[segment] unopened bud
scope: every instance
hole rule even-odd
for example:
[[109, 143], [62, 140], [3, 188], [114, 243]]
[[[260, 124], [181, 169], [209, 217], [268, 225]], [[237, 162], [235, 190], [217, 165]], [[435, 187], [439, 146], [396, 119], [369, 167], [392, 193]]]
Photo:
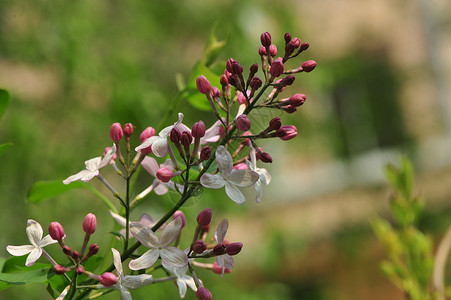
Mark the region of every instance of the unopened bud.
[[213, 98], [219, 98], [221, 97], [221, 93], [219, 89], [216, 87], [212, 87], [211, 94]]
[[223, 87], [228, 85], [228, 78], [227, 76], [223, 74], [220, 78], [220, 82]]
[[200, 93], [205, 94], [207, 94], [211, 92], [211, 84], [208, 80], [204, 75], [200, 75], [196, 80], [196, 84], [198, 89]]
[[199, 139], [205, 135], [206, 127], [205, 128], [205, 123], [201, 120], [197, 122], [193, 125], [192, 132], [192, 136]]
[[187, 132], [189, 131], [184, 131], [184, 133], [183, 131], [181, 135], [181, 139], [180, 141], [183, 146], [185, 146], [185, 147], [190, 145], [192, 141], [193, 138], [192, 137], [191, 133]]
[[68, 256], [71, 256], [72, 254], [72, 250], [69, 246], [65, 245], [62, 249], [64, 254]]
[[230, 243], [226, 245], [226, 253], [231, 256], [238, 254], [241, 250], [243, 246], [244, 245], [240, 242], [235, 242], [237, 243]]
[[269, 155], [269, 154], [265, 152], [262, 152], [258, 154], [258, 159], [263, 162], [266, 163], [272, 163], [273, 160], [272, 159], [271, 155]]
[[264, 32], [263, 34], [262, 32], [260, 39], [261, 37], [261, 44], [265, 47], [269, 47], [271, 44], [271, 36], [269, 32]]
[[295, 80], [295, 76], [291, 75], [289, 75], [285, 77], [280, 81], [280, 85], [284, 86], [291, 85], [293, 84]]
[[284, 38], [286, 44], [290, 42], [291, 41], [291, 37], [292, 37], [290, 33], [286, 32], [288, 33], [285, 33]]
[[271, 44], [269, 48], [270, 54], [273, 58], [274, 57], [277, 55], [277, 47], [273, 44]]
[[233, 58], [229, 58], [226, 63], [226, 69], [229, 73], [233, 73], [233, 70], [232, 65], [235, 60]]
[[275, 60], [274, 60], [272, 64], [271, 63], [270, 73], [272, 77], [278, 77], [282, 74], [284, 70], [284, 66], [282, 62], [282, 57], [281, 59], [280, 57]]
[[226, 253], [226, 246], [224, 244], [220, 243], [216, 245], [213, 248], [212, 252], [216, 255], [222, 255]]
[[262, 56], [267, 55], [267, 52], [265, 47], [263, 46], [262, 45], [259, 49], [259, 55]]
[[262, 85], [262, 81], [259, 77], [255, 77], [251, 79], [250, 86], [252, 90], [256, 90], [260, 88]]
[[302, 67], [304, 72], [311, 72], [314, 68], [315, 70], [315, 68], [317, 64], [314, 60], [309, 60], [307, 61], [306, 61], [302, 63]]
[[113, 273], [109, 272], [104, 272], [100, 277], [100, 282], [103, 286], [108, 287], [110, 287], [116, 284], [118, 280], [118, 279]]
[[89, 247], [88, 257], [90, 257], [98, 253], [99, 249], [99, 245], [95, 243], [93, 244]]
[[243, 73], [243, 69], [241, 65], [236, 61], [233, 61], [231, 66], [232, 68], [232, 72], [230, 73], [234, 74], [238, 74], [238, 75]]
[[199, 213], [196, 219], [198, 224], [201, 226], [206, 226], [210, 224], [212, 216], [212, 212], [211, 208], [207, 208], [205, 209]]
[[78, 266], [80, 267], [76, 268], [76, 272], [79, 276], [80, 275], [85, 273], [85, 270], [83, 266]]
[[287, 57], [291, 55], [294, 51], [296, 47], [294, 44], [295, 43], [289, 42], [290, 43], [286, 44], [285, 49], [285, 56]]
[[77, 251], [73, 251], [71, 255], [73, 259], [77, 262], [79, 262], [80, 257], [80, 253]]
[[134, 130], [133, 125], [131, 123], [127, 123], [124, 125], [124, 129], [123, 131], [125, 136], [129, 137], [133, 134]]
[[198, 239], [193, 245], [193, 250], [195, 253], [200, 254], [204, 252], [207, 248], [207, 247], [206, 243], [202, 240]]
[[250, 70], [250, 74], [252, 74], [252, 77], [258, 70], [258, 65], [257, 63], [253, 63], [255, 64], [251, 65]]
[[166, 183], [170, 181], [173, 176], [173, 172], [167, 168], [165, 167], [163, 167], [159, 169], [158, 170], [156, 173], [156, 177], [161, 181]]
[[244, 114], [243, 114], [239, 116], [238, 116], [236, 120], [236, 126], [238, 130], [245, 131], [249, 130], [251, 126], [251, 122], [248, 117]]
[[211, 157], [212, 149], [210, 146], [207, 146], [203, 147], [200, 153], [200, 159], [201, 161], [205, 161], [209, 159]]
[[95, 232], [97, 224], [96, 221], [96, 217], [94, 214], [90, 213], [88, 213], [85, 218], [83, 222], [83, 230], [84, 230], [86, 234], [92, 234]]
[[304, 104], [306, 100], [306, 95], [304, 94], [296, 94], [292, 96], [291, 96], [288, 101], [290, 105], [297, 107], [298, 107]]
[[[149, 138], [155, 135], [155, 129], [151, 127], [147, 127], [140, 135], [140, 142], [142, 143]], [[140, 151], [142, 154], [147, 155], [151, 153], [152, 151], [152, 147], [150, 146], [148, 147], [140, 150]]]
[[276, 117], [271, 120], [270, 120], [268, 129], [271, 131], [276, 130], [277, 130], [281, 127], [282, 123], [280, 117]]
[[305, 42], [301, 44], [300, 49], [303, 51], [308, 49], [309, 47], [309, 43], [307, 42]]
[[181, 138], [181, 134], [179, 130], [178, 129], [174, 127], [174, 129], [173, 127], [170, 133], [170, 138], [171, 142], [173, 142], [175, 144], [179, 143]]
[[276, 136], [285, 141], [288, 140], [292, 139], [297, 136], [297, 129], [295, 126], [291, 125], [286, 125], [284, 126], [283, 126], [276, 131]]
[[111, 139], [115, 142], [117, 142], [121, 140], [124, 134], [120, 123], [113, 123], [110, 129], [110, 135]]
[[[214, 262], [213, 266], [212, 271], [217, 274], [222, 274], [222, 267], [216, 262]], [[224, 273], [230, 273], [231, 271], [230, 269], [224, 268]]]
[[299, 38], [296, 37], [292, 39], [291, 42], [292, 43], [294, 44], [295, 48], [298, 48], [301, 44], [301, 42]]
[[287, 105], [284, 109], [284, 111], [290, 114], [296, 112], [297, 110], [297, 108], [295, 106], [291, 105]]
[[61, 224], [57, 222], [51, 222], [48, 229], [49, 233], [49, 234], [53, 240], [57, 240], [58, 241], [62, 240], [65, 236], [64, 230]]
[[203, 287], [200, 287], [196, 292], [196, 296], [198, 300], [212, 300], [212, 296], [211, 292], [207, 289]]
[[182, 223], [181, 228], [183, 228], [185, 226], [186, 222], [186, 218], [184, 214], [181, 210], [178, 210], [174, 213], [173, 218], [174, 219], [176, 219], [178, 217], [181, 219]]
[[57, 264], [59, 265], [54, 265], [53, 267], [55, 272], [57, 275], [61, 275], [65, 273], [66, 272], [66, 268], [61, 265]]

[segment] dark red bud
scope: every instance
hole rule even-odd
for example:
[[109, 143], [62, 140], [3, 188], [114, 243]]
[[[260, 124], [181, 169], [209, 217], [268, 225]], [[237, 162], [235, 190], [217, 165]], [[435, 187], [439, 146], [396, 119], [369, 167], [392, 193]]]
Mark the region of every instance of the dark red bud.
[[186, 131], [183, 131], [181, 135], [181, 139], [180, 141], [182, 145], [186, 147], [190, 145], [193, 139], [193, 138], [190, 132]]
[[250, 69], [250, 73], [253, 75], [254, 74], [258, 71], [258, 64], [256, 63], [252, 65], [251, 65]]
[[276, 117], [274, 118], [269, 122], [269, 126], [268, 128], [270, 131], [277, 130], [281, 127], [282, 123], [280, 117]]
[[193, 245], [193, 250], [195, 253], [200, 254], [204, 252], [207, 248], [207, 247], [206, 243], [202, 240], [198, 239]]
[[260, 39], [261, 37], [261, 44], [265, 47], [269, 47], [271, 44], [271, 36], [269, 32], [264, 32], [263, 34], [262, 32]]
[[201, 120], [197, 122], [193, 125], [192, 132], [192, 136], [199, 139], [205, 135], [206, 128], [205, 123]]
[[133, 125], [130, 123], [126, 123], [124, 126], [124, 135], [128, 137], [129, 137], [133, 134], [134, 130]]
[[220, 243], [220, 244], [215, 245], [213, 248], [212, 252], [216, 255], [222, 255], [226, 253], [226, 246], [224, 244]]
[[207, 289], [203, 287], [200, 287], [196, 292], [196, 296], [198, 299], [199, 300], [212, 300], [212, 296], [211, 292]]
[[85, 270], [83, 266], [79, 266], [76, 270], [76, 272], [79, 276], [80, 275], [85, 273]]
[[203, 147], [200, 153], [200, 159], [201, 161], [205, 161], [209, 159], [211, 157], [212, 149], [210, 146], [207, 146]]
[[244, 245], [240, 242], [235, 242], [237, 243], [230, 243], [226, 245], [226, 253], [231, 256], [238, 254], [241, 250], [243, 246]]
[[61, 224], [57, 222], [51, 222], [48, 229], [49, 233], [49, 234], [53, 240], [57, 240], [59, 241], [63, 239], [65, 235], [64, 230]]
[[205, 209], [199, 213], [196, 219], [198, 224], [201, 226], [206, 226], [210, 224], [212, 216], [212, 212], [211, 208], [207, 208]]
[[284, 38], [286, 44], [290, 42], [291, 40], [291, 34], [289, 33], [285, 33]]
[[59, 265], [56, 265], [53, 267], [55, 272], [57, 275], [61, 275], [65, 273], [66, 272], [66, 268], [61, 265], [57, 264]]
[[306, 61], [302, 63], [302, 67], [305, 73], [306, 72], [311, 72], [314, 68], [315, 70], [315, 68], [317, 64], [314, 60], [310, 60]]
[[307, 42], [305, 42], [301, 44], [300, 49], [303, 51], [308, 49], [309, 47], [309, 43]]
[[99, 249], [99, 245], [95, 243], [93, 244], [89, 247], [89, 249], [88, 256], [90, 257], [98, 253]]

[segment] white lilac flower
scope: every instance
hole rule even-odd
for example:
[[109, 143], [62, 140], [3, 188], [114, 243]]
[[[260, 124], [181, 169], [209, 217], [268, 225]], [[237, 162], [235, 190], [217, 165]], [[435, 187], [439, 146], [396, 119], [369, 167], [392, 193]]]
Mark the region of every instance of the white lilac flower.
[[[221, 271], [222, 277], [226, 268], [227, 269], [232, 270], [234, 266], [234, 257], [227, 254], [225, 254], [216, 257], [216, 261], [221, 268], [223, 269]], [[223, 219], [219, 225], [214, 235], [215, 241], [219, 244], [223, 244], [228, 227], [228, 219]]]
[[139, 223], [133, 222], [130, 223], [130, 229], [134, 237], [142, 243], [142, 244], [150, 249], [138, 258], [130, 261], [129, 266], [131, 270], [138, 270], [147, 268], [153, 265], [160, 256], [164, 267], [184, 267], [188, 262], [188, 258], [185, 252], [178, 248], [170, 246], [169, 245], [174, 242], [180, 232], [182, 226], [182, 222], [181, 218], [177, 217], [164, 228], [159, 239], [150, 228]]
[[176, 283], [179, 289], [180, 298], [184, 298], [187, 290], [187, 286], [189, 286], [195, 293], [197, 290], [197, 288], [195, 284], [194, 279], [190, 276], [186, 274], [186, 273], [188, 269], [188, 265], [184, 265], [186, 266], [175, 268], [177, 267], [166, 267], [166, 269], [170, 271], [175, 277], [176, 275]]
[[256, 165], [256, 154], [254, 149], [251, 145], [250, 157], [251, 161], [246, 160], [246, 163], [250, 170], [255, 171], [259, 176], [259, 178], [255, 184], [256, 196], [256, 203], [260, 203], [262, 196], [262, 184], [267, 185], [269, 184], [271, 180], [271, 176], [267, 170], [263, 168], [258, 168]]
[[[156, 175], [158, 170], [161, 168], [166, 168], [171, 171], [173, 171], [174, 167], [170, 159], [168, 159], [163, 163], [159, 166], [156, 160], [152, 157], [146, 156], [141, 163], [144, 168], [149, 174], [155, 178], [151, 186], [144, 191], [146, 195], [153, 190], [157, 195], [162, 195], [168, 192], [170, 186], [170, 188], [174, 189], [174, 182], [170, 181], [166, 183], [158, 179]], [[177, 186], [183, 189], [183, 186]]]
[[8, 245], [6, 248], [8, 252], [12, 255], [17, 256], [22, 256], [29, 253], [29, 254], [26, 260], [26, 266], [30, 266], [34, 264], [44, 252], [42, 248], [48, 245], [53, 244], [58, 242], [52, 239], [50, 235], [46, 235], [43, 239], [43, 230], [40, 224], [36, 220], [29, 219], [27, 222], [26, 232], [31, 245], [26, 245], [16, 246]]
[[259, 175], [254, 171], [247, 169], [233, 169], [233, 161], [232, 157], [226, 148], [222, 145], [217, 148], [215, 156], [216, 160], [216, 163], [221, 174], [210, 174], [206, 173], [201, 176], [200, 182], [204, 187], [209, 188], [217, 189], [225, 186], [226, 195], [235, 202], [240, 205], [245, 202], [245, 198], [241, 191], [236, 187], [247, 187], [255, 184], [259, 178]]
[[140, 287], [148, 285], [153, 283], [153, 276], [148, 274], [134, 275], [128, 275], [124, 276], [121, 259], [120, 253], [116, 249], [112, 248], [113, 256], [113, 262], [117, 272], [118, 276], [118, 280], [114, 287], [116, 289], [120, 291], [121, 296], [121, 300], [131, 300], [132, 298], [130, 293], [128, 289], [136, 289]]
[[93, 158], [89, 160], [85, 161], [86, 169], [81, 171], [78, 173], [69, 177], [63, 181], [64, 184], [68, 184], [74, 181], [81, 180], [85, 182], [89, 182], [95, 176], [99, 175], [99, 170], [109, 164], [113, 157], [116, 151], [116, 146], [114, 143], [113, 146], [108, 150], [103, 158], [99, 157]]
[[[150, 215], [144, 213], [144, 214], [141, 215], [139, 221], [137, 222], [141, 224], [144, 226], [151, 227], [155, 225], [156, 224]], [[110, 213], [114, 220], [120, 225], [125, 228], [126, 226], [126, 218], [123, 217], [117, 214], [110, 210]], [[126, 233], [125, 229], [121, 229], [119, 233], [125, 238]]]
[[135, 151], [139, 151], [148, 147], [152, 145], [152, 152], [158, 157], [162, 157], [166, 156], [168, 149], [168, 143], [167, 139], [172, 129], [175, 128], [179, 129], [181, 131], [189, 131], [189, 128], [181, 123], [183, 120], [184, 115], [181, 113], [178, 114], [179, 119], [174, 124], [163, 129], [159, 132], [158, 136], [153, 136], [145, 140], [142, 144], [135, 148]]

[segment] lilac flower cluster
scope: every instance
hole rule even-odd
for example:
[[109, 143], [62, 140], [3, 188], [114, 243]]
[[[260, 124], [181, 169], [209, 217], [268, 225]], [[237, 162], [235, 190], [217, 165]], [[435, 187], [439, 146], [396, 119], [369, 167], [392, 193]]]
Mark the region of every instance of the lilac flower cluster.
[[[266, 129], [255, 131], [251, 119], [252, 111], [256, 109], [275, 109], [289, 113], [295, 112], [306, 100], [305, 94], [295, 94], [286, 98], [279, 97], [287, 86], [293, 84], [297, 73], [313, 71], [317, 63], [309, 59], [289, 69], [287, 63], [309, 48], [309, 44], [287, 33], [284, 37], [285, 49], [283, 56], [277, 57], [277, 48], [272, 42], [271, 36], [267, 31], [261, 35], [261, 46], [258, 51], [262, 64], [251, 64], [247, 77], [242, 66], [236, 60], [229, 58], [220, 80], [221, 88], [213, 87], [204, 75], [199, 76], [196, 81], [198, 91], [205, 95], [217, 120], [208, 129], [201, 119], [190, 127], [183, 123], [184, 115], [180, 112], [176, 121], [158, 133], [151, 127], [144, 129], [139, 136], [140, 144], [132, 149], [131, 140], [135, 128], [130, 122], [123, 126], [118, 123], [111, 124], [110, 135], [113, 145], [105, 150], [104, 156], [85, 161], [85, 169], [63, 180], [64, 185], [79, 180], [87, 182], [97, 177], [111, 192], [121, 206], [121, 214], [114, 204], [108, 203], [111, 215], [124, 229], [115, 234], [123, 243], [123, 251], [112, 248], [113, 262], [102, 274], [96, 274], [85, 270], [84, 263], [100, 250], [97, 244], [88, 245], [90, 237], [96, 230], [96, 217], [92, 213], [86, 216], [83, 223], [85, 237], [80, 252], [72, 250], [65, 242], [66, 235], [60, 223], [52, 222], [49, 227], [49, 235], [43, 238], [42, 226], [34, 220], [28, 220], [27, 232], [31, 245], [6, 247], [10, 254], [18, 256], [29, 254], [25, 265], [32, 265], [42, 254], [51, 262], [55, 273], [66, 277], [68, 284], [57, 299], [72, 299], [77, 292], [77, 299], [82, 299], [95, 290], [113, 288], [120, 291], [121, 299], [131, 299], [130, 289], [166, 281], [175, 281], [179, 289], [180, 297], [184, 297], [189, 286], [195, 292], [198, 299], [212, 299], [212, 295], [196, 274], [196, 268], [207, 268], [223, 276], [234, 268], [234, 256], [241, 252], [242, 242], [228, 242], [225, 237], [229, 224], [227, 218], [221, 221], [211, 240], [207, 239], [212, 218], [212, 210], [208, 208], [200, 212], [196, 219], [197, 224], [192, 238], [183, 248], [182, 232], [187, 220], [181, 209], [186, 201], [196, 194], [200, 188], [220, 189], [224, 187], [226, 195], [240, 206], [247, 200], [240, 188], [255, 187], [257, 203], [262, 200], [262, 186], [270, 183], [271, 177], [267, 169], [258, 167], [258, 163], [272, 163], [273, 158], [258, 145], [258, 139], [277, 138], [285, 142], [297, 136], [297, 128], [291, 125], [283, 125], [280, 116], [269, 120]], [[130, 213], [142, 203], [151, 192], [161, 196], [171, 190], [179, 194], [180, 200], [156, 222], [148, 214], [142, 214], [138, 222], [130, 221]], [[141, 166], [153, 177], [148, 187], [131, 198], [131, 180]], [[112, 166], [116, 173], [124, 179], [126, 193], [122, 196], [99, 171], [108, 165]], [[70, 263], [59, 264], [42, 248], [57, 242], [68, 259]], [[167, 271], [168, 276], [156, 279], [152, 273], [155, 269], [161, 267]], [[81, 283], [77, 281], [77, 275], [83, 274], [90, 278]], [[214, 257], [214, 263], [203, 262]], [[136, 252], [142, 248], [148, 249], [144, 252]], [[127, 268], [122, 267], [127, 260]]]

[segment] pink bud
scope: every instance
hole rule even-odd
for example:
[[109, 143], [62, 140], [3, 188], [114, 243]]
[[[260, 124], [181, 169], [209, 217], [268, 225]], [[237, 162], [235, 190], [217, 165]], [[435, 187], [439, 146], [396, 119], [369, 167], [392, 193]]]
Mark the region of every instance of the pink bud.
[[110, 287], [116, 284], [118, 280], [118, 279], [113, 273], [109, 272], [104, 272], [100, 277], [100, 282], [103, 286], [108, 287]]
[[54, 267], [53, 267], [55, 272], [57, 275], [61, 275], [65, 273], [66, 272], [66, 268], [61, 265], [57, 264], [59, 265], [54, 265]]
[[58, 241], [62, 240], [65, 236], [64, 230], [61, 224], [57, 222], [51, 222], [48, 229], [49, 233], [49, 234], [53, 240], [57, 240]]
[[85, 270], [83, 266], [79, 266], [76, 270], [76, 272], [79, 276], [80, 275], [85, 273]]
[[300, 49], [304, 51], [305, 49], [306, 51], [309, 47], [309, 43], [307, 42], [305, 42], [301, 44]]
[[220, 78], [220, 82], [223, 87], [228, 85], [228, 76], [227, 76], [223, 74]]
[[232, 72], [230, 73], [234, 74], [238, 74], [238, 75], [243, 73], [243, 69], [241, 65], [236, 61], [233, 61], [231, 66], [232, 68]]
[[267, 55], [267, 52], [265, 47], [263, 46], [262, 45], [259, 49], [259, 55], [262, 56]]
[[121, 140], [124, 134], [120, 123], [113, 123], [110, 129], [110, 136], [113, 141], [117, 142]]
[[211, 94], [213, 98], [219, 98], [221, 97], [221, 93], [219, 89], [216, 87], [212, 87]]
[[64, 254], [70, 256], [72, 255], [72, 250], [69, 246], [65, 245], [62, 249]]
[[290, 105], [297, 107], [298, 107], [304, 104], [306, 100], [306, 95], [304, 94], [296, 94], [292, 96], [291, 96], [288, 101]]
[[213, 248], [212, 252], [216, 255], [222, 255], [226, 253], [226, 246], [224, 244], [220, 243], [218, 244], [216, 244]]
[[280, 84], [284, 86], [291, 85], [293, 84], [295, 80], [295, 76], [291, 75], [289, 75], [285, 77], [280, 81]]
[[130, 123], [126, 123], [124, 126], [124, 135], [128, 137], [130, 137], [133, 133], [134, 129], [132, 124]]
[[[222, 267], [216, 262], [214, 262], [213, 266], [212, 271], [217, 274], [222, 274]], [[230, 273], [231, 271], [230, 269], [224, 268], [224, 273]]]
[[191, 134], [191, 133], [187, 132], [189, 131], [184, 131], [183, 133], [182, 131], [181, 139], [180, 141], [183, 146], [189, 146], [191, 143], [193, 138]]
[[301, 42], [299, 38], [296, 37], [292, 39], [291, 42], [291, 44], [292, 42], [297, 49], [301, 44]]
[[233, 73], [233, 70], [232, 65], [235, 60], [233, 58], [229, 58], [226, 63], [226, 69], [229, 73]]
[[199, 91], [200, 92], [203, 94], [207, 94], [211, 92], [211, 85], [207, 78], [203, 75], [200, 75], [196, 80], [196, 84]]
[[262, 85], [262, 81], [259, 77], [255, 77], [251, 79], [250, 86], [252, 90], [256, 90], [260, 88]]
[[277, 130], [281, 127], [282, 123], [280, 117], [276, 117], [274, 118], [269, 122], [269, 126], [268, 128], [270, 131]]
[[261, 161], [265, 163], [272, 163], [272, 158], [268, 153], [264, 152], [260, 152], [259, 154], [258, 152], [257, 158]]
[[238, 169], [236, 170], [243, 169], [248, 169], [248, 167], [246, 163], [240, 163], [238, 164], [234, 166], [233, 165], [233, 169]]
[[246, 98], [245, 98], [244, 94], [240, 92], [237, 98], [239, 104], [247, 104]]
[[207, 146], [203, 147], [200, 153], [200, 159], [201, 161], [205, 161], [209, 159], [211, 157], [212, 149], [210, 146]]
[[294, 43], [290, 42], [287, 45], [286, 43], [285, 50], [285, 56], [287, 57], [291, 55], [294, 51], [296, 47]]
[[186, 222], [186, 218], [184, 214], [181, 210], [178, 210], [174, 213], [173, 218], [174, 219], [176, 219], [178, 217], [181, 219], [182, 223], [181, 229], [182, 228], [185, 226]]
[[198, 299], [199, 300], [212, 300], [212, 296], [211, 292], [207, 289], [203, 287], [201, 287], [196, 291], [196, 295]]
[[315, 70], [315, 68], [317, 64], [314, 60], [310, 60], [306, 61], [302, 63], [302, 67], [305, 73], [306, 72], [311, 72], [314, 68]]
[[212, 212], [211, 208], [207, 208], [205, 209], [199, 213], [196, 219], [198, 224], [201, 226], [206, 226], [210, 224], [212, 216]]
[[282, 62], [282, 57], [281, 59], [280, 57], [275, 60], [274, 60], [272, 64], [271, 63], [270, 73], [272, 77], [278, 77], [282, 74], [284, 70], [284, 66]]
[[77, 262], [79, 262], [80, 257], [80, 253], [77, 251], [73, 251], [71, 255], [73, 259]]
[[250, 70], [250, 74], [252, 74], [252, 77], [258, 70], [258, 65], [257, 63], [253, 63], [255, 64], [251, 65]]
[[89, 249], [88, 256], [90, 257], [98, 253], [99, 249], [99, 245], [95, 243], [93, 244], [89, 247]]
[[264, 32], [263, 34], [262, 32], [260, 39], [261, 37], [261, 44], [265, 47], [269, 47], [271, 44], [271, 36], [269, 32]]
[[173, 172], [167, 168], [165, 167], [163, 167], [159, 169], [158, 170], [156, 173], [156, 177], [161, 181], [166, 183], [170, 181], [173, 176]]
[[284, 36], [284, 39], [286, 44], [290, 42], [291, 38], [292, 37], [290, 33], [286, 33]]
[[192, 132], [192, 136], [199, 139], [205, 135], [206, 127], [205, 128], [205, 123], [201, 120], [197, 122], [193, 125]]
[[170, 133], [170, 138], [171, 142], [175, 143], [175, 144], [179, 143], [181, 138], [181, 134], [179, 130], [178, 129], [174, 127], [174, 129], [173, 127]]
[[94, 214], [90, 213], [88, 213], [85, 218], [83, 222], [83, 230], [84, 230], [86, 234], [92, 234], [95, 232], [97, 223], [96, 222], [96, 217]]
[[233, 86], [236, 86], [238, 82], [238, 80], [236, 76], [235, 75], [231, 75], [228, 80], [229, 84]]
[[287, 105], [284, 109], [284, 111], [290, 114], [291, 114], [297, 111], [297, 108], [295, 106], [291, 105]]
[[236, 126], [238, 130], [245, 131], [249, 130], [251, 126], [251, 122], [245, 114], [241, 114], [243, 115], [238, 116], [236, 120]]
[[276, 136], [285, 141], [288, 140], [292, 139], [297, 136], [297, 128], [294, 126], [290, 125], [286, 125], [284, 126], [283, 126], [276, 131]]
[[207, 248], [207, 247], [206, 243], [202, 240], [198, 239], [193, 245], [193, 250], [195, 253], [200, 254], [204, 252]]
[[271, 44], [269, 48], [270, 52], [270, 54], [273, 58], [274, 57], [277, 55], [277, 47], [273, 44]]
[[240, 242], [235, 242], [237, 243], [230, 243], [226, 245], [226, 253], [231, 256], [238, 254], [241, 250], [243, 246], [244, 245]]

